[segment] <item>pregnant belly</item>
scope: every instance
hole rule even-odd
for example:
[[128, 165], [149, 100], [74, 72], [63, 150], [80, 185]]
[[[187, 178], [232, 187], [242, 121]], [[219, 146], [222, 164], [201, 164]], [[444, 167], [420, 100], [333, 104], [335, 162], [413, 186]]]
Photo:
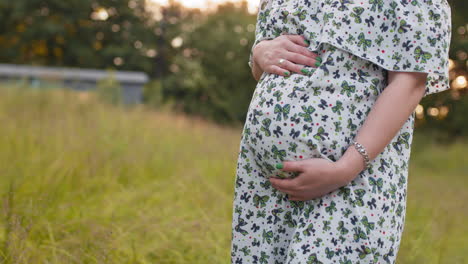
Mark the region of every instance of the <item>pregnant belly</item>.
[[298, 173], [283, 172], [274, 166], [282, 161], [293, 161], [314, 158], [323, 158], [333, 161], [338, 160], [347, 148], [364, 121], [365, 115], [370, 109], [372, 100], [355, 100], [355, 96], [347, 96], [337, 81], [331, 82], [327, 79], [316, 75], [308, 76], [295, 75], [288, 77], [267, 73], [263, 74], [255, 90], [250, 104], [244, 131], [244, 138], [246, 145], [255, 155], [255, 162], [265, 177], [275, 176], [283, 178], [296, 176]]

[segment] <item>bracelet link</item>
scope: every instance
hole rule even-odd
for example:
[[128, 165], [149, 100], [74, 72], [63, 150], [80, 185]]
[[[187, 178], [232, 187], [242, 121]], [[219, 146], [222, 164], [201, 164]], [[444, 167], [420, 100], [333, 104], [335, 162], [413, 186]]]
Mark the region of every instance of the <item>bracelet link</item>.
[[355, 147], [359, 153], [363, 156], [364, 160], [364, 165], [365, 169], [369, 169], [371, 166], [370, 162], [369, 157], [366, 150], [363, 145], [355, 141], [352, 142]]

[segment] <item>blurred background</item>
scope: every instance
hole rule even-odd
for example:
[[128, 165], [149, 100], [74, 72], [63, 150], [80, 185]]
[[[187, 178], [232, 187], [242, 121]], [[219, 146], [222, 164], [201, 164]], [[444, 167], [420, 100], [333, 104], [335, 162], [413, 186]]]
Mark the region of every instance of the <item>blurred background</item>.
[[[0, 199], [0, 261], [7, 263], [229, 263], [232, 204], [236, 163], [242, 126], [256, 83], [247, 64], [254, 37], [258, 0], [241, 1], [167, 0], [0, 0]], [[450, 69], [451, 89], [424, 98], [416, 109], [416, 126], [411, 157], [406, 224], [398, 263], [468, 263], [468, 191], [468, 140], [468, 73], [468, 9], [466, 0], [449, 0], [452, 10], [452, 37], [450, 49]]]

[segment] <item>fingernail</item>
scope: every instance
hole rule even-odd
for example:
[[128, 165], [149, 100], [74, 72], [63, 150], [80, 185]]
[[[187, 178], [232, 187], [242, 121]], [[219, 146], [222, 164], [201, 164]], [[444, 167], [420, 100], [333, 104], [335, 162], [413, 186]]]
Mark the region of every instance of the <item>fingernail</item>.
[[322, 62], [322, 58], [320, 57], [316, 57], [316, 60], [320, 61], [320, 64]]
[[306, 39], [304, 39], [304, 42], [309, 45], [310, 45], [310, 42]]
[[315, 64], [316, 68], [317, 67], [321, 64], [320, 61], [316, 61]]
[[308, 70], [304, 68], [300, 70], [302, 71], [301, 72], [305, 74], [309, 74]]
[[277, 163], [276, 166], [277, 169], [282, 169], [283, 168], [283, 164], [281, 163]]
[[289, 76], [289, 72], [287, 71], [286, 71], [283, 73], [287, 76]]

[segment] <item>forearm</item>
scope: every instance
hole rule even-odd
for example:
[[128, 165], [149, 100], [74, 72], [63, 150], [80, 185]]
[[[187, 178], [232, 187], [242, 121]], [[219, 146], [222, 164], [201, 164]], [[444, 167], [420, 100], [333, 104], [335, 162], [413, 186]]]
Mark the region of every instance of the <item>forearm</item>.
[[[424, 94], [426, 77], [420, 74], [410, 75], [414, 73], [403, 73], [401, 78], [397, 78], [386, 87], [375, 102], [365, 121], [354, 139], [366, 148], [370, 160], [372, 160], [382, 152], [395, 136], [412, 113], [420, 101]], [[352, 144], [346, 151], [337, 163], [341, 169], [347, 170], [349, 175], [352, 175], [351, 180], [355, 178], [364, 168], [363, 158]]]

